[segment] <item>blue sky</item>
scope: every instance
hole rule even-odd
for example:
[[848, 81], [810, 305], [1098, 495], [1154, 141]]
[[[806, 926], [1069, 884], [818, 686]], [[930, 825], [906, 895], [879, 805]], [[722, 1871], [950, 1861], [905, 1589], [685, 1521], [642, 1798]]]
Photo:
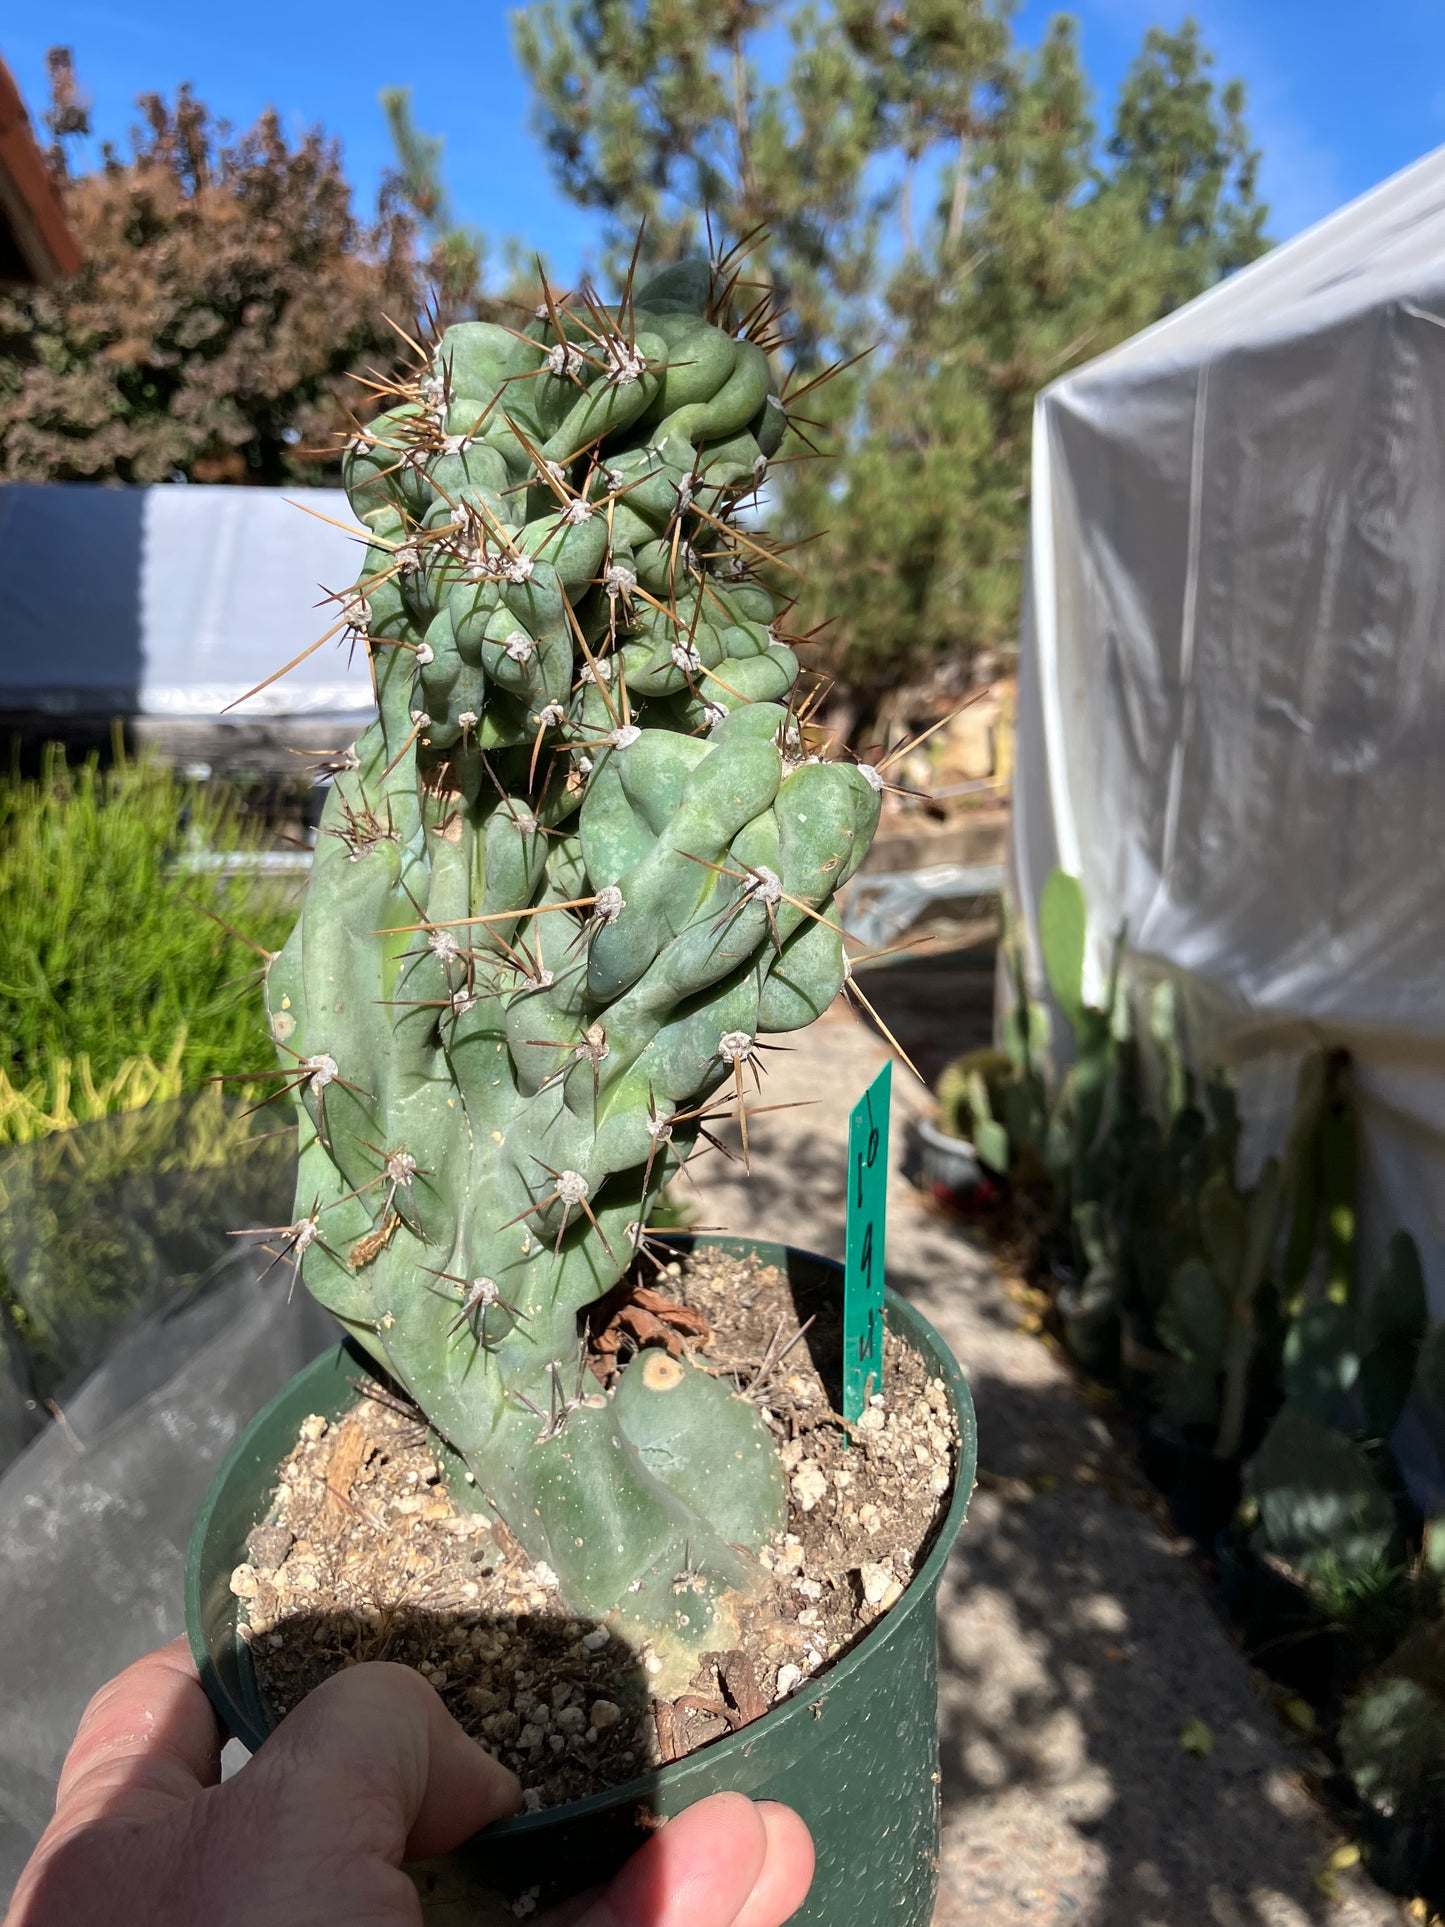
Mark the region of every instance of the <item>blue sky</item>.
[[[214, 111], [243, 126], [272, 103], [294, 131], [317, 121], [343, 141], [348, 172], [369, 201], [390, 150], [376, 94], [383, 84], [412, 83], [420, 125], [447, 137], [446, 171], [459, 212], [495, 236], [509, 233], [544, 249], [557, 273], [569, 279], [596, 246], [594, 217], [569, 205], [552, 186], [544, 154], [528, 128], [528, 87], [511, 53], [507, 4], [490, 0], [439, 11], [435, 4], [402, 9], [378, 1], [254, 0], [243, 8], [211, 8], [180, 0], [46, 0], [44, 7], [17, 9], [0, 31], [0, 47], [35, 113], [45, 97], [44, 52], [48, 44], [70, 44], [101, 135], [122, 136], [134, 117], [134, 96], [190, 80]], [[1108, 102], [1149, 24], [1174, 25], [1189, 12], [1199, 19], [1223, 73], [1247, 82], [1251, 125], [1264, 153], [1263, 189], [1272, 206], [1271, 234], [1284, 239], [1445, 140], [1445, 7], [1437, 0], [1380, 0], [1363, 10], [1339, 0], [1080, 0], [1083, 49], [1103, 105]], [[1025, 0], [1018, 19], [1021, 38], [1033, 39], [1057, 6]]]

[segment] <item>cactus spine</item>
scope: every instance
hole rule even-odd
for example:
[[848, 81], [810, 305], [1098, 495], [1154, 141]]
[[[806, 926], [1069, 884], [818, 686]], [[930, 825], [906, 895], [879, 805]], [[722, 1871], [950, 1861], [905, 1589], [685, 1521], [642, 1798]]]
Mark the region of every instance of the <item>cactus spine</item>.
[[620, 1278], [644, 1236], [650, 1201], [689, 1156], [714, 1093], [741, 1098], [757, 1074], [760, 1036], [806, 1025], [832, 1002], [846, 976], [841, 934], [828, 905], [864, 857], [879, 817], [879, 784], [869, 771], [809, 755], [789, 706], [799, 662], [775, 628], [780, 606], [752, 573], [760, 543], [735, 517], [785, 435], [786, 417], [764, 350], [731, 324], [713, 271], [690, 262], [608, 308], [588, 290], [569, 308], [549, 297], [523, 332], [471, 322], [448, 329], [422, 371], [350, 449], [345, 484], [371, 543], [341, 622], [370, 654], [379, 714], [335, 775], [300, 922], [267, 977], [271, 1032], [301, 1121], [297, 1216], [287, 1242], [306, 1285], [409, 1391], [529, 1552], [554, 1568], [566, 1604], [650, 1643], [671, 1678], [685, 1678], [701, 1649], [726, 1643], [736, 1604], [762, 1577], [755, 1554], [784, 1517], [777, 1457], [755, 1409], [698, 1367], [644, 1352], [605, 1395], [582, 1369], [585, 1310]]

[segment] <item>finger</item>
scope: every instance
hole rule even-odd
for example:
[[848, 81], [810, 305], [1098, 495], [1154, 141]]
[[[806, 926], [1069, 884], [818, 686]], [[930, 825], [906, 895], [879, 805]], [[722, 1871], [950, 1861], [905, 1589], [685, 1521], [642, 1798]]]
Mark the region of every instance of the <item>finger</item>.
[[[730, 1927], [777, 1927], [792, 1917], [805, 1900], [815, 1866], [813, 1842], [805, 1824], [793, 1810], [772, 1802], [756, 1802], [766, 1835], [763, 1863], [751, 1891]], [[608, 1895], [591, 1891], [549, 1913], [539, 1927], [619, 1927], [627, 1897], [619, 1901], [614, 1891]], [[630, 1927], [653, 1927], [652, 1919], [640, 1916]]]
[[349, 1668], [321, 1684], [282, 1722], [239, 1776], [253, 1797], [266, 1786], [295, 1812], [316, 1802], [321, 1810], [350, 1815], [359, 1832], [358, 1849], [397, 1863], [450, 1851], [491, 1821], [518, 1811], [523, 1801], [517, 1777], [470, 1740], [449, 1714], [436, 1692], [410, 1666], [374, 1661]]
[[152, 1819], [189, 1801], [219, 1779], [222, 1735], [183, 1638], [129, 1666], [91, 1699], [62, 1769], [51, 1831], [67, 1831], [99, 1818]]
[[762, 1876], [769, 1837], [760, 1809], [742, 1795], [727, 1793], [710, 1796], [669, 1822], [648, 1841], [576, 1923], [576, 1927], [733, 1927]]
[[737, 1915], [733, 1927], [777, 1927], [790, 1919], [803, 1904], [813, 1877], [815, 1858], [812, 1838], [805, 1823], [794, 1810], [774, 1802], [756, 1802], [757, 1810], [762, 1818], [767, 1837], [764, 1863], [750, 1894]]

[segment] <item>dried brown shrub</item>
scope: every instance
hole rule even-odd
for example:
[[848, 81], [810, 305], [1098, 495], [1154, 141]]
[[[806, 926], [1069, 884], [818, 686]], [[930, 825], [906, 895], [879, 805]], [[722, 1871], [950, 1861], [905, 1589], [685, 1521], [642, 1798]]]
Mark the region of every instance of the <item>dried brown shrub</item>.
[[[292, 146], [271, 110], [238, 138], [183, 86], [170, 106], [158, 95], [143, 96], [126, 158], [107, 148], [98, 170], [71, 175], [58, 137], [51, 156], [85, 257], [80, 274], [56, 289], [0, 297], [0, 476], [10, 479], [154, 482], [183, 476], [198, 482], [272, 483], [329, 480], [327, 450], [346, 429], [348, 409], [364, 417], [366, 391], [347, 375], [394, 362], [400, 344], [383, 315], [409, 326], [418, 298], [411, 220], [393, 204], [383, 204], [374, 225], [357, 220], [337, 144], [314, 129]], [[48, 123], [59, 138], [86, 131], [67, 57], [51, 60], [55, 95]]]

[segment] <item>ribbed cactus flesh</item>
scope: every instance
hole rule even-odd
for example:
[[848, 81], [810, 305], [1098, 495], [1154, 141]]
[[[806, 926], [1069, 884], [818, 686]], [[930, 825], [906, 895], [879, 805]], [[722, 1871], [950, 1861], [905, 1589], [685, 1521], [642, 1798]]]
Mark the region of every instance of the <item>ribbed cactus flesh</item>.
[[300, 922], [267, 978], [271, 1031], [300, 1114], [300, 1169], [291, 1248], [306, 1285], [407, 1389], [527, 1550], [554, 1568], [566, 1605], [646, 1639], [674, 1679], [729, 1636], [737, 1605], [763, 1576], [756, 1554], [785, 1516], [777, 1457], [755, 1408], [697, 1365], [646, 1351], [606, 1394], [583, 1368], [582, 1321], [632, 1261], [653, 1199], [693, 1149], [708, 1099], [753, 1089], [761, 1035], [802, 1027], [830, 1005], [847, 972], [832, 896], [859, 866], [877, 825], [880, 785], [869, 770], [808, 754], [789, 705], [799, 661], [774, 628], [781, 607], [753, 575], [759, 540], [741, 515], [787, 425], [764, 351], [706, 316], [710, 272], [691, 263], [621, 304], [547, 302], [523, 331], [477, 322], [449, 328], [418, 378], [352, 447], [345, 482], [371, 544], [341, 619], [371, 660], [379, 715], [334, 775]]

